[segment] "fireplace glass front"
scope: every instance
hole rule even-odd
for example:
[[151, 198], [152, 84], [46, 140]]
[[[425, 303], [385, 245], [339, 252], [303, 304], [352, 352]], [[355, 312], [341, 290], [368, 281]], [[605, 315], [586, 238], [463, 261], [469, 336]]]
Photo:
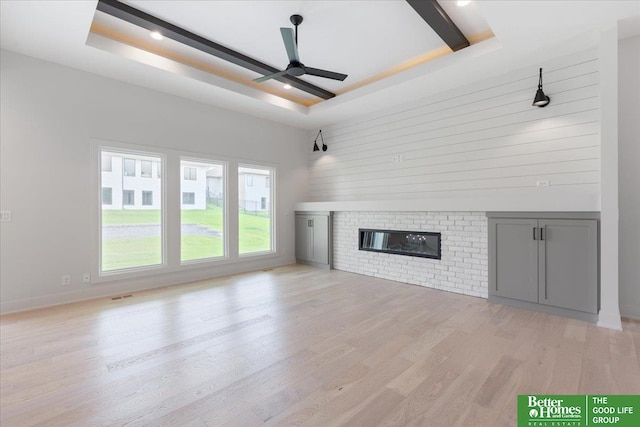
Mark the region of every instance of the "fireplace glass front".
[[369, 229], [359, 229], [359, 249], [365, 251], [379, 252], [410, 256], [441, 259], [441, 233], [414, 231], [383, 230]]

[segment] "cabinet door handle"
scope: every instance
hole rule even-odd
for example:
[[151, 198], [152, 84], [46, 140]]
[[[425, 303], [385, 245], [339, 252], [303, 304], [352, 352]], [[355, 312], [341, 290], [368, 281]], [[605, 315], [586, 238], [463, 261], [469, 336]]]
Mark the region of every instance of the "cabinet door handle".
[[536, 229], [538, 228], [534, 227], [533, 228], [533, 240], [537, 240], [536, 235]]
[[541, 227], [540, 230], [540, 241], [545, 240], [544, 235], [545, 228], [543, 227]]

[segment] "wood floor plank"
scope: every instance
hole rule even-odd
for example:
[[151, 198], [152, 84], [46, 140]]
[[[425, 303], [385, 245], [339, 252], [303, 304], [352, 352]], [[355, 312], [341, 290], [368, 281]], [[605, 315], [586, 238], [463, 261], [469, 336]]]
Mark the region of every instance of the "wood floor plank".
[[610, 331], [585, 322], [488, 303], [486, 300], [343, 272], [295, 265], [134, 293], [132, 297], [114, 301], [106, 298], [0, 316], [0, 423], [3, 427], [54, 426], [264, 426], [490, 426], [515, 425], [516, 395], [525, 393], [550, 394], [615, 393], [640, 394], [640, 322], [623, 319], [623, 331]]

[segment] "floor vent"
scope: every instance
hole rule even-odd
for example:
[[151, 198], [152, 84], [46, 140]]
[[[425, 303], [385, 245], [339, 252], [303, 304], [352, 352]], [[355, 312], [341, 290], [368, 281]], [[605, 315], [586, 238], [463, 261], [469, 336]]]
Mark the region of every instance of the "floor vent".
[[120, 300], [125, 298], [129, 298], [133, 296], [130, 294], [128, 295], [118, 296], [110, 298], [113, 300]]

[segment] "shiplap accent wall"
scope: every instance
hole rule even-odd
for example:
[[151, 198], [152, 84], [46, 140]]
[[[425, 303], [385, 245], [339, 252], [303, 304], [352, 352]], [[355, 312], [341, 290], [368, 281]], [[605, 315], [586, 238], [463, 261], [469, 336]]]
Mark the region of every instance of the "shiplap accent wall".
[[[557, 197], [559, 187], [566, 188], [565, 194], [599, 195], [600, 134], [598, 84], [598, 54], [595, 49], [539, 64], [543, 69], [544, 89], [552, 101], [545, 109], [530, 106], [538, 84], [538, 67], [533, 66], [419, 101], [323, 128], [324, 138], [329, 147], [328, 151], [312, 153], [310, 164], [310, 201], [343, 201], [428, 199], [434, 197], [504, 197], [529, 191], [537, 198], [553, 193]], [[537, 188], [538, 180], [548, 180], [551, 188]]]

